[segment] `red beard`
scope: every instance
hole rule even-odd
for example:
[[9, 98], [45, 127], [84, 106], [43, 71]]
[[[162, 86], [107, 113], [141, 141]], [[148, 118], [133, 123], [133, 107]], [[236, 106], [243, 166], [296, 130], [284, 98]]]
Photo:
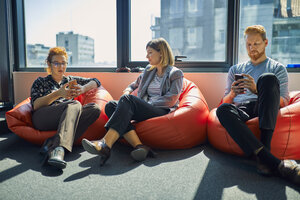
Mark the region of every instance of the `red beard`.
[[[259, 58], [265, 54], [265, 50], [261, 51], [263, 52], [259, 52], [255, 50], [249, 53], [248, 54], [248, 55], [251, 59], [255, 61], [259, 59]], [[250, 54], [253, 52], [258, 52], [255, 54]]]

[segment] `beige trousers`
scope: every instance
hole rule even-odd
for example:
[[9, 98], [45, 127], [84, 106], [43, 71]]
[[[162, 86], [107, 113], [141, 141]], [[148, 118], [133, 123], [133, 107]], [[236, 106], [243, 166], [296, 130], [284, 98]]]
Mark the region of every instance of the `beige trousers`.
[[98, 105], [94, 103], [87, 104], [82, 107], [81, 103], [75, 100], [70, 101], [54, 105], [43, 107], [33, 112], [32, 119], [33, 124], [36, 129], [43, 131], [57, 130], [57, 134], [52, 138], [55, 144], [53, 148], [61, 146], [71, 152], [73, 144], [85, 131], [92, 123], [96, 121], [100, 114], [100, 109]]

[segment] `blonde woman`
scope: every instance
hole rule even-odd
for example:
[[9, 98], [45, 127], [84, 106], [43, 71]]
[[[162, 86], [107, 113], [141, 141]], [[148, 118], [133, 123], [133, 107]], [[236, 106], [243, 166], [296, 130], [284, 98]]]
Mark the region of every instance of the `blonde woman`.
[[[148, 147], [143, 145], [136, 133], [135, 128], [131, 122], [134, 121], [139, 122], [147, 119], [164, 115], [175, 110], [179, 103], [179, 97], [182, 91], [183, 77], [183, 72], [174, 66], [174, 58], [170, 47], [166, 40], [161, 38], [151, 40], [146, 46], [147, 56], [149, 64], [135, 82], [131, 83], [125, 90], [119, 101], [111, 101], [106, 105], [105, 110], [109, 118], [109, 120], [105, 126], [107, 133], [100, 141], [91, 141], [83, 139], [82, 144], [85, 150], [92, 154], [97, 154], [101, 156], [101, 161], [100, 165], [104, 164], [110, 156], [110, 150], [115, 142], [121, 137], [125, 138], [134, 148], [134, 149], [131, 153], [132, 158], [137, 161], [143, 161], [148, 156], [154, 156], [154, 152]], [[131, 93], [136, 89], [138, 90], [137, 96], [131, 95]]]

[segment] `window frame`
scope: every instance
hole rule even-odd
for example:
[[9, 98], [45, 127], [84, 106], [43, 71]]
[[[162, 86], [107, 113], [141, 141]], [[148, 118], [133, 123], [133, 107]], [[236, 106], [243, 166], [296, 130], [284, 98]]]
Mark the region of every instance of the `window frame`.
[[[238, 33], [234, 27], [238, 27], [238, 22], [239, 18], [238, 14], [239, 8], [239, 0], [235, 1], [228, 1], [227, 24], [227, 45], [225, 57], [225, 62], [217, 62], [211, 61], [207, 62], [199, 61], [179, 61], [175, 62], [175, 66], [181, 68], [185, 72], [223, 72], [227, 71], [233, 64], [237, 62], [237, 58], [236, 53], [237, 55], [238, 39], [236, 42], [234, 39], [235, 36], [238, 36]], [[130, 0], [116, 0], [121, 1], [128, 5], [126, 9], [126, 15], [123, 16], [124, 21], [123, 21], [126, 33], [126, 37], [120, 38], [126, 41], [126, 38], [129, 43], [125, 48], [125, 52], [130, 52], [130, 33], [131, 28], [130, 23]], [[136, 67], [140, 67], [138, 66], [144, 67], [149, 63], [145, 61], [144, 62], [140, 61], [130, 61], [130, 57], [127, 53], [125, 58], [123, 67], [130, 67], [128, 68]]]
[[[178, 61], [174, 64], [185, 72], [227, 72], [232, 65], [236, 64], [238, 60], [239, 24], [240, 0], [232, 1], [228, 0], [227, 25], [226, 49], [225, 60], [224, 62], [219, 62], [209, 61], [205, 62], [201, 61], [194, 62], [190, 61]], [[131, 0], [116, 0], [116, 10], [117, 42], [117, 56], [116, 60], [117, 66], [112, 68], [90, 67], [78, 67], [74, 68], [70, 67], [68, 69], [69, 72], [115, 72], [117, 68], [127, 67], [131, 68], [138, 67], [145, 67], [149, 63], [145, 61], [130, 61], [131, 39], [130, 34], [131, 26], [130, 22], [131, 22], [130, 16], [131, 12]], [[14, 71], [42, 72], [46, 70], [43, 68], [26, 68], [26, 40], [25, 29], [24, 4], [24, 0], [12, 0], [12, 5], [14, 41], [12, 41], [14, 46], [15, 62]], [[300, 69], [295, 69], [287, 68], [288, 72], [300, 72]]]

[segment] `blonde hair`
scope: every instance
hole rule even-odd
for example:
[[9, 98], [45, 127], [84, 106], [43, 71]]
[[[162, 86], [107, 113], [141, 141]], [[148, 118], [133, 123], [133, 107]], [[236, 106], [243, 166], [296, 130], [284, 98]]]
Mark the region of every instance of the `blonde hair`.
[[52, 47], [54, 48], [50, 48], [48, 55], [46, 59], [47, 65], [48, 65], [46, 69], [47, 73], [50, 74], [51, 74], [51, 68], [49, 64], [52, 62], [53, 55], [54, 56], [58, 55], [65, 56], [66, 60], [68, 60], [68, 56], [65, 48], [63, 47]]
[[[159, 64], [163, 67], [167, 67], [169, 65], [173, 66], [174, 64], [174, 59], [173, 54], [171, 48], [168, 43], [164, 38], [156, 38], [158, 39], [154, 39], [148, 42], [146, 46], [146, 50], [149, 47], [161, 53], [161, 59]], [[150, 71], [157, 67], [155, 66], [151, 66], [149, 70]]]
[[244, 39], [246, 36], [247, 35], [255, 33], [253, 34], [257, 33], [260, 34], [263, 40], [264, 40], [268, 39], [266, 37], [266, 32], [265, 28], [261, 25], [251, 25], [253, 26], [249, 26], [245, 29], [244, 34]]

